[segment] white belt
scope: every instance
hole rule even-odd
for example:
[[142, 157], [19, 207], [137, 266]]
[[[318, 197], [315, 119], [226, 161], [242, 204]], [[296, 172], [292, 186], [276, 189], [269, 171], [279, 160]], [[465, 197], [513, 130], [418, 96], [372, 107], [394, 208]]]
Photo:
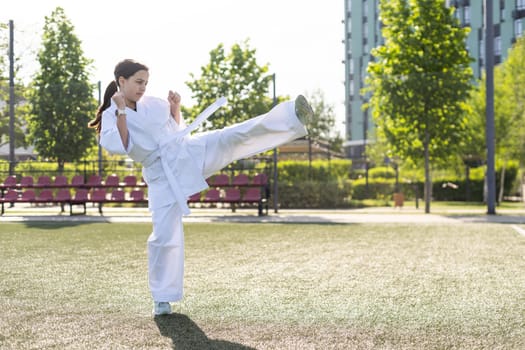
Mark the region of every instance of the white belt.
[[173, 142], [181, 143], [184, 137], [188, 135], [197, 128], [204, 121], [218, 109], [226, 103], [226, 97], [221, 97], [208, 107], [187, 127], [185, 129], [171, 135], [159, 143], [159, 148], [147, 157], [142, 163], [146, 167], [152, 164], [156, 159], [160, 157], [162, 166], [167, 179], [174, 194], [176, 202], [182, 211], [183, 216], [191, 213], [187, 204], [187, 199], [183, 193], [177, 180], [169, 166], [166, 153], [168, 148], [167, 145]]

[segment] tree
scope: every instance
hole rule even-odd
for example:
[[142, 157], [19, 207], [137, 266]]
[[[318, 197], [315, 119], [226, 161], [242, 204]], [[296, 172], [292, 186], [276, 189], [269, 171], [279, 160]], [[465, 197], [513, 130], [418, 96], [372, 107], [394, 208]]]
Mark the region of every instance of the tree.
[[379, 132], [383, 134], [397, 156], [411, 160], [418, 164], [424, 163], [425, 175], [425, 212], [430, 213], [431, 184], [430, 163], [437, 164], [443, 163], [458, 150], [466, 134], [467, 119], [465, 102], [468, 98], [473, 75], [469, 65], [471, 61], [464, 42], [469, 29], [461, 27], [443, 0], [382, 0], [380, 6], [381, 19], [383, 24], [382, 32], [386, 44], [371, 51], [376, 60], [368, 65], [369, 76], [367, 91], [371, 92], [370, 105]]
[[308, 124], [309, 136], [314, 139], [318, 139], [329, 140], [334, 137], [335, 116], [334, 107], [326, 103], [324, 95], [321, 90], [316, 90], [311, 94], [307, 94], [308, 100], [315, 114]]
[[[516, 43], [509, 52], [508, 58], [501, 64], [495, 68], [494, 77], [494, 116], [495, 122], [496, 158], [502, 161], [502, 174], [501, 178], [503, 181], [507, 162], [511, 159], [518, 159], [522, 166], [525, 159], [525, 130], [524, 126], [525, 120], [525, 69], [522, 63], [523, 55], [525, 55], [525, 39], [520, 37]], [[485, 150], [484, 143], [486, 128], [486, 103], [485, 76], [479, 83], [479, 88], [473, 93], [469, 103], [472, 109], [472, 114], [469, 120], [472, 135], [468, 150], [470, 154], [478, 154], [484, 157]], [[499, 202], [503, 197], [503, 190], [504, 182], [500, 181]]]
[[308, 138], [311, 143], [314, 140], [321, 140], [326, 142], [330, 145], [330, 150], [341, 153], [343, 141], [341, 137], [337, 132], [335, 128], [335, 115], [334, 106], [326, 103], [324, 93], [319, 89], [310, 94], [307, 94], [308, 100], [314, 112], [314, 116], [309, 122], [307, 126], [308, 130]]
[[49, 17], [45, 16], [45, 21], [42, 46], [38, 54], [40, 69], [35, 76], [30, 97], [32, 112], [29, 118], [29, 137], [41, 157], [52, 159], [57, 161], [59, 173], [61, 172], [65, 161], [76, 161], [81, 159], [87, 150], [94, 142], [93, 134], [86, 125], [96, 111], [96, 102], [93, 96], [94, 86], [89, 83], [88, 71], [91, 61], [83, 56], [83, 52], [80, 41], [74, 33], [74, 27], [67, 18], [62, 8], [57, 7]]
[[[525, 55], [525, 37], [520, 37], [509, 52], [508, 58], [496, 69], [496, 75], [501, 69], [501, 80], [495, 82], [495, 86], [496, 102], [499, 96], [500, 104], [504, 107], [505, 115], [504, 113], [506, 127], [500, 133], [498, 129], [503, 122], [496, 122], [496, 133], [497, 149], [501, 149], [501, 157], [506, 158], [511, 157], [519, 160], [522, 165], [525, 159], [525, 130], [524, 126], [525, 118], [525, 68], [523, 65], [523, 55]], [[495, 80], [499, 77], [495, 75]]]
[[203, 124], [203, 129], [220, 128], [243, 121], [266, 112], [272, 106], [272, 100], [267, 96], [272, 76], [268, 74], [268, 65], [259, 66], [255, 56], [256, 50], [249, 47], [248, 40], [242, 44], [234, 44], [228, 54], [225, 52], [224, 45], [220, 44], [210, 52], [210, 62], [205, 66], [201, 68], [201, 76], [197, 78], [194, 74], [189, 74], [194, 80], [185, 83], [191, 90], [196, 103], [193, 107], [183, 109], [184, 114], [191, 120], [197, 116], [200, 112], [219, 97], [224, 96], [228, 99], [228, 104], [220, 109]]

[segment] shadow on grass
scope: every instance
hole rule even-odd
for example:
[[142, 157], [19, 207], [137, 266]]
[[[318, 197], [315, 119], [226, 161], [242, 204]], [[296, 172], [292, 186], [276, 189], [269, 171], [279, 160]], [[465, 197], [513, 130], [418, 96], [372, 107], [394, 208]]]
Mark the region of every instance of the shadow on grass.
[[104, 221], [98, 220], [100, 221], [44, 221], [33, 220], [29, 221], [22, 222], [28, 228], [34, 228], [46, 230], [50, 230], [62, 228], [73, 227], [83, 225], [100, 223], [109, 222], [108, 220]]
[[197, 324], [188, 317], [182, 314], [173, 313], [169, 315], [157, 316], [154, 319], [162, 336], [172, 339], [174, 349], [215, 349], [238, 350], [255, 350], [254, 348], [248, 347], [243, 345], [222, 340], [216, 340], [208, 338], [204, 332], [199, 328]]
[[325, 225], [343, 225], [356, 224], [349, 222], [337, 222], [329, 218], [313, 215], [297, 215], [289, 218], [281, 217], [277, 214], [274, 216], [225, 216], [217, 217], [215, 216], [206, 218], [211, 222], [216, 222], [235, 223], [244, 224], [242, 223], [251, 224], [257, 223], [266, 224], [302, 224]]

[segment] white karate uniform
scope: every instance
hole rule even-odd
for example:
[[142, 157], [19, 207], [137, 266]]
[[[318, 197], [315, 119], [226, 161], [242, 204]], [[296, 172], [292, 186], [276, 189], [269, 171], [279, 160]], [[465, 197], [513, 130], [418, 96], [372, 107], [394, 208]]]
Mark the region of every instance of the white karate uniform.
[[236, 160], [248, 157], [268, 150], [307, 134], [306, 130], [295, 114], [294, 102], [290, 101], [279, 104], [267, 113], [243, 122], [218, 130], [177, 137], [185, 127], [183, 120], [179, 126], [171, 116], [168, 102], [158, 98], [145, 96], [136, 103], [136, 110], [126, 108], [129, 137], [128, 149], [124, 149], [116, 124], [116, 106], [113, 101], [110, 107], [103, 112], [100, 145], [111, 153], [124, 154], [143, 165], [142, 174], [148, 186], [148, 205], [152, 215], [153, 231], [148, 239], [148, 264], [150, 289], [153, 299], [157, 302], [171, 302], [181, 300], [183, 292], [184, 252], [184, 239], [182, 217], [190, 213], [187, 203], [187, 197], [208, 188], [205, 179]]

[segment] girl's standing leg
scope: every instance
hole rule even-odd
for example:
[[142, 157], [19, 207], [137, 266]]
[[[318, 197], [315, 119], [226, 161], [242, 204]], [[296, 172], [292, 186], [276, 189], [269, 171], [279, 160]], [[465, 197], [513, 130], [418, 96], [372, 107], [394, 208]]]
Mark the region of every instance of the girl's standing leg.
[[161, 208], [155, 208], [152, 212], [153, 231], [148, 239], [148, 263], [150, 291], [155, 302], [174, 302], [182, 299], [183, 291], [184, 257], [184, 238], [182, 216], [180, 209], [175, 203]]

